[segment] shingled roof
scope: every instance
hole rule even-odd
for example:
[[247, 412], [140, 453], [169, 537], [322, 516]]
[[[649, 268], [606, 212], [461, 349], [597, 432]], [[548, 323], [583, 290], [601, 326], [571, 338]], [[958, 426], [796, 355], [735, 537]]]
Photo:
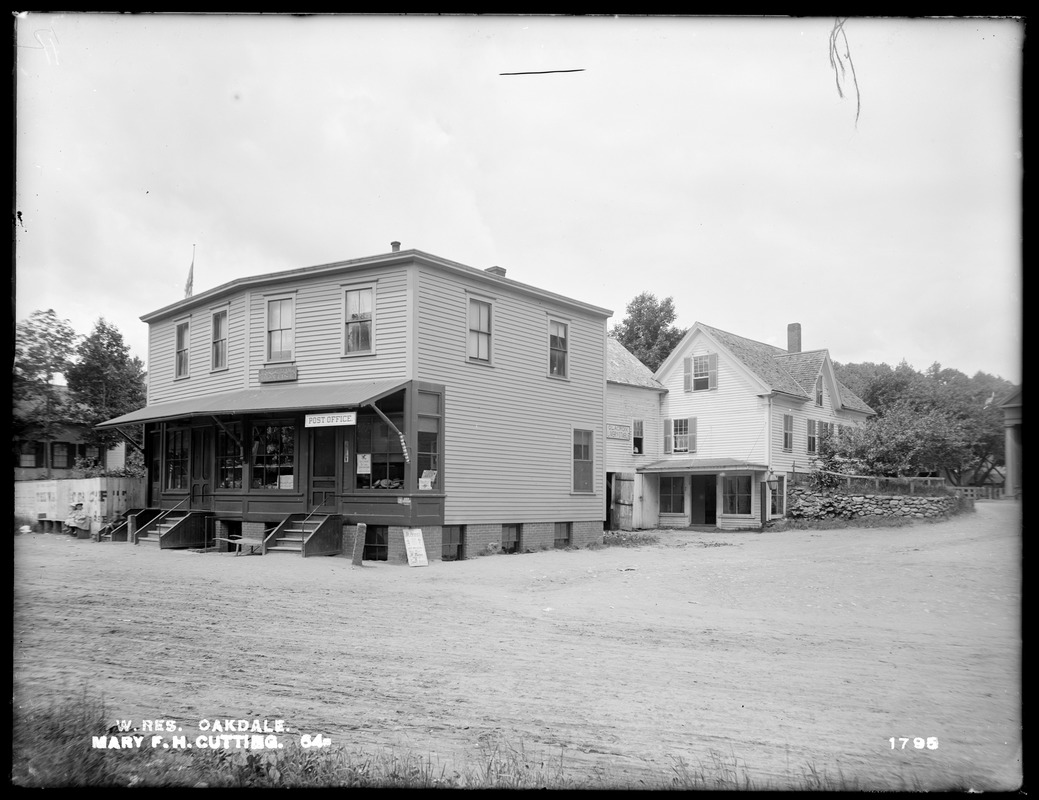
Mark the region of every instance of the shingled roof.
[[662, 384], [653, 377], [653, 373], [633, 354], [614, 338], [607, 336], [607, 382], [615, 383], [666, 391]]
[[[775, 346], [752, 340], [711, 327], [701, 323], [696, 324], [723, 345], [749, 369], [773, 390], [804, 399], [811, 399], [815, 381], [828, 355], [827, 349], [792, 353]], [[876, 413], [865, 402], [841, 382], [837, 381], [841, 405], [847, 409], [869, 414]]]

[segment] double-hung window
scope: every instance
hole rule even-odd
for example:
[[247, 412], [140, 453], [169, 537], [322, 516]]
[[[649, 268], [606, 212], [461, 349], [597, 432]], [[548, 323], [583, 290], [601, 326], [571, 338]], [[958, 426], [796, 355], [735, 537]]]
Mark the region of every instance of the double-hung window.
[[551, 376], [566, 377], [568, 373], [568, 324], [555, 320], [549, 320], [549, 372]]
[[468, 318], [468, 359], [473, 362], [490, 363], [492, 338], [491, 317], [492, 306], [490, 302], [470, 297], [469, 301]]
[[227, 369], [228, 312], [227, 308], [213, 311], [211, 318], [211, 370], [215, 371]]
[[821, 407], [823, 404], [823, 380], [822, 375], [818, 375], [816, 380], [815, 387], [815, 405]]
[[685, 497], [685, 479], [681, 476], [660, 476], [660, 514], [681, 514], [685, 513], [684, 501]]
[[640, 455], [644, 453], [644, 420], [640, 419], [632, 419], [632, 451], [634, 455]]
[[345, 318], [344, 351], [346, 355], [374, 353], [375, 348], [374, 314], [375, 300], [375, 288], [370, 286], [345, 289]]
[[266, 325], [266, 358], [267, 362], [292, 361], [294, 352], [295, 302], [294, 297], [285, 297], [269, 298], [267, 302]]
[[685, 392], [702, 391], [717, 388], [718, 383], [717, 354], [700, 355], [683, 358], [683, 368], [684, 388]]
[[574, 492], [591, 493], [593, 489], [594, 460], [593, 455], [593, 431], [573, 429], [573, 479], [572, 484]]
[[189, 368], [190, 324], [187, 319], [176, 324], [175, 333], [175, 378], [182, 378], [189, 376]]
[[688, 418], [664, 419], [664, 453], [682, 453], [697, 452], [697, 421], [695, 417]]
[[274, 421], [252, 425], [252, 487], [259, 489], [290, 490], [295, 489], [295, 426], [288, 421]]
[[751, 513], [751, 488], [752, 480], [750, 476], [736, 476], [724, 478], [723, 503], [724, 514], [741, 514], [746, 515]]

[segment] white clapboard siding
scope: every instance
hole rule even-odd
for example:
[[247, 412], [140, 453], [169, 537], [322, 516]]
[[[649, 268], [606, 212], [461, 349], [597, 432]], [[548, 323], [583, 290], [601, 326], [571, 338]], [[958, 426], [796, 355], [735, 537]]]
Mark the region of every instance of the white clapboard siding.
[[633, 472], [639, 466], [662, 458], [663, 427], [659, 415], [661, 391], [653, 389], [612, 383], [607, 385], [606, 424], [608, 429], [611, 425], [627, 427], [631, 433], [633, 421], [640, 418], [643, 422], [643, 453], [639, 456], [633, 455], [632, 440], [606, 439], [606, 472]]

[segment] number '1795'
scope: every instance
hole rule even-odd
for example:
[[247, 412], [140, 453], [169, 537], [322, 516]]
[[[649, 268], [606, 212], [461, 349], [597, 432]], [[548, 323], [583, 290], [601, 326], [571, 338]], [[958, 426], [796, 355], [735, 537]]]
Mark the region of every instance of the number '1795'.
[[906, 749], [908, 745], [911, 741], [914, 749], [924, 749], [935, 750], [940, 746], [937, 737], [927, 737], [926, 739], [921, 737], [890, 737], [889, 741], [891, 745], [891, 749]]

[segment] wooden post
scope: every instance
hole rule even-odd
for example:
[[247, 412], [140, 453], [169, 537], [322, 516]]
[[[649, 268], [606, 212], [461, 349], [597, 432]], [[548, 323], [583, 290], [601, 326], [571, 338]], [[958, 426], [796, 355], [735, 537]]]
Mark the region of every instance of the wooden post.
[[366, 535], [366, 523], [358, 523], [353, 544], [352, 564], [356, 566], [362, 566], [363, 552]]

